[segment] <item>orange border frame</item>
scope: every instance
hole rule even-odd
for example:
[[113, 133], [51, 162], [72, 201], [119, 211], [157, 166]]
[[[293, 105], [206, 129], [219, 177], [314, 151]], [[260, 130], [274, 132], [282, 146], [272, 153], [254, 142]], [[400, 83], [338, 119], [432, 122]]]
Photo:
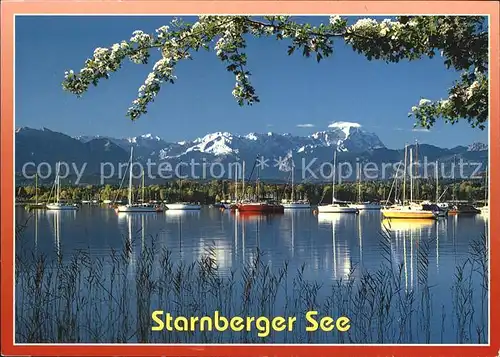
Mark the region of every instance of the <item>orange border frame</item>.
[[[431, 14], [488, 14], [490, 18], [490, 119], [490, 137], [489, 143], [490, 153], [490, 198], [493, 208], [500, 203], [500, 186], [495, 186], [500, 178], [499, 86], [499, 3], [494, 1], [293, 1], [174, 1], [106, 1], [86, 0], [82, 1], [12, 2], [1, 2], [1, 80], [1, 170], [0, 175], [1, 199], [1, 338], [0, 343], [2, 355], [41, 355], [131, 356], [148, 355], [179, 356], [198, 355], [202, 356], [263, 355], [283, 356], [288, 355], [331, 354], [346, 356], [363, 354], [416, 356], [425, 355], [500, 356], [500, 305], [494, 304], [491, 298], [490, 325], [490, 346], [416, 346], [365, 346], [282, 346], [174, 346], [170, 347], [150, 345], [138, 346], [117, 345], [105, 346], [66, 345], [62, 346], [14, 346], [13, 341], [13, 231], [14, 206], [11, 199], [14, 195], [13, 154], [14, 129], [13, 124], [14, 102], [13, 83], [14, 45], [13, 40], [14, 14], [137, 14], [177, 13], [186, 14], [217, 13], [232, 14], [257, 13], [324, 14], [396, 14], [400, 13]], [[500, 296], [500, 285], [494, 282], [500, 278], [500, 252], [490, 236], [490, 252], [491, 296]], [[490, 212], [490, 231], [500, 230], [500, 212], [495, 209]], [[499, 166], [493, 165], [496, 161]]]

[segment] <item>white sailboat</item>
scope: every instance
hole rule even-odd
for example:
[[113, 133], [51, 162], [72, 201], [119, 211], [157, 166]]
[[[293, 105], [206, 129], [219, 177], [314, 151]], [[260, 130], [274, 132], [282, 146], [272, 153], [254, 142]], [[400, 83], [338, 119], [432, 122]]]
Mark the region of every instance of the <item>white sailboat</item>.
[[[146, 212], [158, 212], [159, 210], [158, 208], [144, 203], [140, 204], [134, 204], [132, 197], [132, 184], [133, 174], [132, 170], [133, 156], [133, 146], [131, 149], [130, 161], [128, 166], [129, 174], [128, 200], [128, 203], [125, 205], [119, 205], [116, 209], [116, 211], [121, 213]], [[143, 174], [144, 176], [144, 171]]]
[[333, 168], [332, 189], [332, 204], [320, 205], [318, 207], [318, 213], [354, 213], [358, 214], [359, 210], [356, 208], [350, 207], [348, 203], [346, 202], [339, 201], [335, 199], [335, 187], [336, 165], [336, 159], [337, 153], [335, 149], [334, 156]]
[[486, 167], [485, 174], [485, 204], [484, 206], [479, 208], [481, 212], [481, 214], [486, 215], [490, 214], [489, 213], [488, 193], [488, 170]]
[[75, 204], [70, 204], [61, 202], [60, 197], [60, 177], [59, 173], [60, 167], [60, 163], [58, 162], [56, 166], [56, 175], [54, 184], [55, 194], [54, 196], [55, 200], [53, 203], [48, 203], [45, 207], [49, 210], [77, 210], [78, 206]]
[[291, 179], [291, 190], [292, 188], [291, 196], [291, 200], [283, 200], [282, 203], [284, 209], [310, 209], [311, 207], [310, 203], [308, 201], [304, 200], [295, 200], [295, 189], [294, 176], [295, 166], [292, 158]]
[[[187, 202], [178, 202], [174, 203], [169, 203], [165, 204], [165, 205], [168, 210], [199, 210], [201, 209], [201, 205], [193, 203]], [[179, 183], [179, 191], [182, 196], [182, 181], [180, 178]]]
[[381, 205], [379, 203], [375, 202], [362, 202], [361, 199], [362, 198], [361, 193], [361, 169], [362, 168], [358, 167], [358, 202], [353, 204], [348, 205], [359, 210], [379, 210], [381, 209]]

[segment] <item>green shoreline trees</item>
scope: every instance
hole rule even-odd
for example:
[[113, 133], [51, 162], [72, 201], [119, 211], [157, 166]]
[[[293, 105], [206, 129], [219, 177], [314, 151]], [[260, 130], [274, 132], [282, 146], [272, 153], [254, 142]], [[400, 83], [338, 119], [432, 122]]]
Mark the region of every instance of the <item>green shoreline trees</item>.
[[[145, 186], [145, 200], [170, 201], [175, 201], [180, 199], [196, 201], [205, 204], [213, 203], [234, 197], [235, 188], [234, 183], [230, 181], [214, 180], [206, 182], [184, 180], [182, 184], [182, 196], [180, 196], [178, 182], [170, 181], [161, 185], [156, 184]], [[61, 199], [78, 201], [85, 200], [124, 200], [127, 196], [127, 189], [109, 185], [63, 185], [61, 192]], [[485, 184], [484, 180], [474, 179], [452, 182], [440, 182], [440, 190], [443, 194], [442, 200], [456, 200], [479, 201], [484, 200]], [[331, 184], [300, 183], [295, 188], [295, 194], [297, 199], [309, 199], [313, 204], [319, 203], [323, 197], [327, 203], [331, 196]], [[368, 181], [362, 183], [362, 200], [371, 201], [381, 201], [386, 199], [391, 189], [392, 181]], [[291, 197], [291, 185], [266, 183], [261, 183], [260, 191], [267, 197], [271, 197], [279, 200]], [[339, 200], [354, 201], [358, 200], [358, 186], [356, 182], [345, 182], [336, 185], [336, 195]], [[434, 180], [427, 180], [419, 183], [419, 200], [435, 200], [436, 190]], [[21, 201], [35, 201], [35, 187], [32, 185], [16, 187], [17, 198]], [[38, 200], [42, 202], [46, 201], [50, 194], [51, 186], [38, 186]], [[255, 189], [254, 182], [246, 186], [245, 190], [248, 197], [252, 197]], [[141, 188], [135, 188], [133, 194], [142, 197]], [[241, 184], [237, 189], [241, 196]]]

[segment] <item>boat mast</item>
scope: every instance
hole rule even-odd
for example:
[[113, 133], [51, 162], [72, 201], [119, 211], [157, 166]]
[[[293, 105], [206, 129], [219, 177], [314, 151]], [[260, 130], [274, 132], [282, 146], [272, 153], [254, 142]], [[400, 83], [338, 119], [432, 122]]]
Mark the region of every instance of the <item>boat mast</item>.
[[362, 203], [361, 202], [361, 168], [362, 167], [358, 166], [358, 202]]
[[407, 144], [405, 145], [404, 156], [404, 167], [403, 186], [403, 198], [402, 203], [404, 206], [406, 199], [406, 184], [407, 166]]
[[293, 158], [292, 160], [292, 168], [291, 177], [292, 183], [290, 184], [292, 184], [291, 201], [294, 202], [295, 200], [294, 182], [294, 169]]
[[[179, 198], [181, 202], [183, 200], [182, 189], [182, 175], [179, 175]], [[182, 167], [180, 167], [180, 170], [182, 170]]]
[[[452, 176], [453, 181], [455, 181], [455, 175], [456, 155], [454, 155], [453, 163], [453, 167]], [[455, 193], [455, 187], [453, 182], [452, 189], [452, 201], [454, 202], [456, 200]]]
[[439, 201], [439, 178], [438, 165], [438, 161], [436, 161], [436, 168], [435, 172], [436, 176], [436, 203], [440, 202]]
[[242, 198], [244, 201], [245, 197], [245, 161], [243, 161], [242, 164]]
[[484, 206], [489, 206], [488, 201], [488, 168], [486, 165], [485, 174], [485, 199]]
[[132, 205], [132, 180], [133, 176], [132, 169], [133, 151], [133, 147], [131, 147], [130, 161], [129, 166], [129, 179], [128, 198], [128, 204], [131, 205]]
[[144, 179], [145, 181], [144, 168], [142, 171], [142, 202], [144, 205], [145, 201], [145, 188]]
[[413, 167], [413, 163], [412, 148], [409, 149], [410, 163], [410, 203], [414, 202], [413, 201], [413, 173], [412, 169]]
[[261, 198], [260, 193], [260, 166], [257, 166], [257, 171], [256, 188], [256, 200], [259, 201], [260, 201]]
[[36, 172], [35, 177], [35, 204], [38, 205], [38, 186], [37, 182], [38, 180], [38, 176]]
[[334, 160], [332, 172], [332, 205], [335, 201], [335, 184], [336, 166], [336, 160], [337, 152], [335, 148], [334, 155]]
[[419, 154], [418, 156], [419, 149], [418, 140], [415, 140], [415, 177], [414, 175], [415, 181], [415, 193], [416, 197], [419, 197], [420, 189], [420, 181], [418, 180], [420, 172], [419, 159]]
[[59, 176], [60, 164], [58, 161], [57, 165], [56, 174], [56, 203], [60, 201], [60, 180]]
[[395, 189], [395, 205], [398, 201], [399, 194], [398, 189], [398, 180], [399, 166], [398, 169], [397, 169], [394, 183]]
[[235, 198], [236, 204], [238, 201], [238, 189], [237, 191], [238, 187], [238, 165], [235, 165]]

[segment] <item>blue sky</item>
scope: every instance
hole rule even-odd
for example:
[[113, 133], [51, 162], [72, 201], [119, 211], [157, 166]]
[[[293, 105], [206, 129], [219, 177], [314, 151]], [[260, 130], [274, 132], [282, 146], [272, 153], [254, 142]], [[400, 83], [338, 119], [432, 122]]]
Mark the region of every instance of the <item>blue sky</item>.
[[[438, 99], [446, 97], [446, 91], [458, 77], [457, 72], [446, 70], [441, 58], [393, 64], [367, 60], [340, 41], [336, 43], [333, 56], [319, 64], [298, 54], [289, 57], [286, 53], [287, 43], [269, 39], [249, 39], [247, 51], [249, 68], [261, 102], [253, 106], [239, 107], [231, 94], [235, 79], [212, 52], [194, 53], [194, 60], [179, 64], [176, 71], [178, 79], [174, 85], [165, 84], [147, 114], [134, 123], [125, 117], [126, 111], [152, 66], [127, 63], [108, 80], [102, 81], [98, 87], [92, 87], [81, 99], [63, 91], [61, 85], [65, 69], [79, 69], [96, 47], [107, 47], [124, 39], [128, 40], [134, 30], [139, 29], [149, 33], [172, 20], [166, 17], [16, 17], [16, 126], [44, 127], [71, 135], [104, 135], [118, 137], [126, 137], [152, 133], [168, 141], [191, 139], [216, 131], [228, 131], [239, 134], [270, 131], [303, 135], [326, 129], [331, 122], [347, 121], [360, 123], [365, 129], [376, 133], [389, 148], [396, 148], [415, 140], [444, 147], [469, 144], [475, 141], [488, 142], [487, 130], [473, 129], [465, 122], [452, 126], [440, 122], [428, 132], [413, 132], [413, 119], [406, 116], [410, 109], [421, 98]], [[327, 18], [308, 18], [314, 22], [327, 21]]]

